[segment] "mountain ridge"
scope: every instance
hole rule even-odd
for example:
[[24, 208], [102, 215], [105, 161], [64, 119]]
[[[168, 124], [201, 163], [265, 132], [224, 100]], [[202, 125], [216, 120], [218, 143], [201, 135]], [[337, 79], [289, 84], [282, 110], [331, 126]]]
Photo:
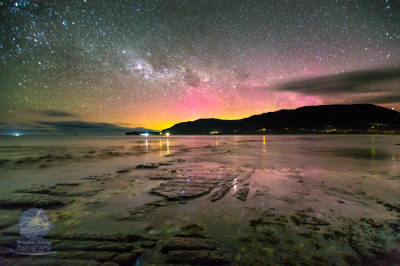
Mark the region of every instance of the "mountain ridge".
[[254, 115], [246, 118], [234, 120], [226, 120], [214, 118], [204, 118], [192, 121], [182, 122], [175, 125], [169, 128], [162, 130], [163, 134], [168, 133], [174, 135], [193, 135], [216, 134], [259, 134], [274, 133], [278, 134], [291, 133], [295, 134], [300, 133], [386, 133], [400, 133], [400, 113], [386, 108], [370, 104], [353, 104], [349, 105], [333, 105], [305, 106], [290, 110], [286, 109]]

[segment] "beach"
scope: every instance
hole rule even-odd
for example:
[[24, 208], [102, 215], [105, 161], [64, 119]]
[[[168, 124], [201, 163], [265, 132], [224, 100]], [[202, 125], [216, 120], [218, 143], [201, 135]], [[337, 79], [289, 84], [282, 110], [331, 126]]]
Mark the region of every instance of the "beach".
[[[66, 262], [72, 265], [147, 265], [189, 264], [216, 265], [366, 265], [397, 265], [400, 261], [400, 225], [398, 220], [400, 213], [400, 137], [396, 135], [272, 135], [232, 136], [213, 135], [203, 136], [0, 136], [0, 194], [1, 262], [5, 265], [62, 265]], [[43, 208], [52, 227], [41, 241], [51, 241], [51, 250], [56, 253], [35, 256], [19, 254], [9, 250], [19, 240], [27, 240], [17, 231], [20, 216], [31, 208]]]

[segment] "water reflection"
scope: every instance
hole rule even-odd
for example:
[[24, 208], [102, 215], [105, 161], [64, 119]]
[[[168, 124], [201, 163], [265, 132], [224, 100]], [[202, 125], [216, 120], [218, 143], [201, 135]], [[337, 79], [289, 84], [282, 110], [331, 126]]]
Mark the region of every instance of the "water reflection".
[[160, 157], [162, 157], [162, 141], [160, 138]]
[[167, 138], [167, 155], [169, 155], [169, 140]]
[[263, 150], [264, 154], [266, 151], [265, 146], [266, 144], [265, 140], [265, 136], [263, 136]]

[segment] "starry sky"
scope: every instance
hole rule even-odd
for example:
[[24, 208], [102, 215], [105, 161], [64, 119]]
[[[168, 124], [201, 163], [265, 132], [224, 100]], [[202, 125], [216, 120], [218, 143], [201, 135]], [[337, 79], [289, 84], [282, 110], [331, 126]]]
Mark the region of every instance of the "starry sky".
[[400, 0], [280, 0], [258, 1], [220, 0], [216, 1], [198, 0], [187, 1], [139, 0], [125, 1], [119, 0], [39, 0], [0, 0], [0, 134], [40, 134], [77, 132], [84, 129], [112, 133], [124, 132], [129, 129], [162, 130], [176, 123], [203, 118], [238, 119], [256, 114], [311, 105], [369, 103], [400, 110]]

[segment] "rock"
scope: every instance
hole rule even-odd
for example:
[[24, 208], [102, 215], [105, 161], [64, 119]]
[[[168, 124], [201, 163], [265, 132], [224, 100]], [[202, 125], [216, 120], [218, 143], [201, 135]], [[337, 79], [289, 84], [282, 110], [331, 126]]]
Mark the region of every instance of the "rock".
[[207, 265], [222, 265], [229, 264], [231, 261], [231, 256], [228, 254], [224, 252], [216, 251], [211, 251], [209, 254], [208, 261]]
[[12, 217], [1, 217], [0, 222], [0, 230], [6, 228], [10, 226], [19, 224], [19, 217], [15, 217], [11, 216]]
[[82, 178], [83, 180], [87, 180], [102, 181], [106, 181], [111, 180], [119, 176], [119, 174], [115, 172], [115, 173], [104, 174]]
[[96, 188], [92, 186], [83, 186], [77, 183], [73, 184], [74, 185], [68, 184], [59, 184], [55, 186], [35, 185], [31, 187], [27, 188], [19, 189], [14, 192], [18, 193], [32, 193], [52, 195], [61, 196], [91, 196], [104, 189], [100, 188]]
[[179, 201], [179, 203], [184, 204], [188, 203], [185, 201]]
[[177, 250], [216, 250], [218, 245], [217, 244], [217, 243], [209, 239], [197, 238], [174, 237], [174, 238], [169, 239], [162, 243], [161, 251], [164, 252], [172, 251]]
[[209, 238], [209, 237], [199, 233], [192, 233], [183, 232], [175, 234], [175, 237], [179, 237], [196, 238]]
[[232, 180], [236, 178], [239, 180], [246, 180], [251, 176], [251, 172], [245, 170], [232, 168], [227, 166], [209, 167], [207, 164], [205, 168], [200, 164], [189, 164], [176, 167], [163, 168], [155, 173], [150, 179], [161, 179], [168, 180], [168, 182], [162, 183], [158, 186], [151, 189], [150, 193], [158, 194], [163, 196], [169, 200], [179, 200], [195, 198], [210, 193], [210, 191], [219, 185], [220, 189], [213, 195], [212, 199], [215, 200], [222, 198], [233, 184]]
[[201, 230], [202, 232], [204, 228], [202, 226], [195, 224], [190, 224], [192, 225], [182, 226], [180, 229], [181, 232], [175, 235], [175, 237], [179, 237], [196, 238], [208, 238], [208, 237], [200, 233]]
[[169, 161], [171, 162], [183, 162], [186, 160], [184, 159], [175, 159], [173, 160]]
[[140, 248], [137, 248], [133, 250], [129, 253], [132, 253], [136, 255], [137, 256], [138, 256], [142, 255], [145, 251], [144, 250]]
[[[85, 233], [81, 234], [71, 233], [64, 233], [62, 234], [53, 235], [55, 236], [53, 238], [65, 239], [91, 241], [89, 240], [98, 241], [120, 242], [132, 242], [140, 240], [146, 239], [145, 237], [138, 235], [133, 234], [117, 233], [113, 234], [93, 233]], [[45, 238], [49, 238], [49, 234], [45, 236], [47, 237]], [[52, 237], [51, 234], [50, 237]]]
[[120, 174], [123, 173], [127, 173], [130, 171], [128, 170], [118, 170], [120, 171], [117, 171], [115, 172]]
[[[87, 241], [97, 241], [102, 242], [100, 241], [113, 242], [126, 242], [131, 243], [140, 240], [145, 240], [149, 238], [138, 235], [133, 234], [117, 233], [113, 234], [95, 233], [84, 233], [80, 234], [76, 233], [53, 233], [51, 231], [46, 235], [46, 239], [68, 240]], [[19, 231], [4, 231], [1, 235], [14, 236], [19, 236]]]
[[199, 231], [203, 231], [204, 229], [205, 228], [197, 224], [189, 224], [191, 225], [183, 226], [181, 227], [180, 230], [185, 232], [192, 233], [198, 233]]
[[169, 161], [162, 161], [164, 162], [159, 162], [159, 165], [171, 165], [173, 164]]
[[55, 196], [38, 194], [26, 193], [9, 193], [11, 194], [1, 195], [0, 198], [0, 206], [5, 208], [26, 207], [46, 208], [55, 207], [59, 207], [64, 206], [67, 202], [60, 198]]
[[[230, 188], [236, 184], [236, 182], [230, 182], [226, 181], [222, 183], [221, 182], [219, 190], [214, 193], [211, 197], [211, 201], [215, 201], [221, 199], [226, 194], [229, 192]], [[236, 177], [234, 181], [243, 181], [249, 179], [254, 173], [255, 169], [254, 167], [248, 171], [239, 169], [237, 173], [238, 176]], [[248, 190], [246, 187], [244, 190]], [[229, 181], [230, 181], [234, 179], [230, 179]], [[246, 199], [245, 197], [244, 201]], [[246, 196], [247, 198], [247, 193]]]
[[146, 214], [154, 211], [156, 208], [161, 207], [167, 206], [167, 204], [166, 202], [162, 200], [158, 200], [158, 201], [151, 202], [141, 206], [132, 208], [129, 208], [128, 211], [132, 216], [135, 216], [139, 214]]
[[0, 257], [0, 265], [5, 266], [20, 266], [24, 265], [35, 266], [101, 266], [105, 265], [112, 266], [119, 266], [116, 264], [106, 264], [108, 263], [102, 264], [100, 263], [95, 261], [73, 260], [69, 260], [57, 259], [49, 258], [49, 256], [39, 256], [42, 257], [40, 260], [37, 260], [36, 256], [29, 256], [25, 257], [18, 257], [15, 259], [6, 259], [2, 260]]
[[194, 265], [222, 265], [229, 264], [231, 261], [229, 254], [223, 252], [217, 251], [195, 250], [197, 251], [176, 250], [178, 251], [172, 251], [168, 253], [167, 258], [167, 263], [175, 263], [179, 264], [184, 263], [188, 263]]
[[99, 251], [120, 252], [118, 253], [124, 252], [128, 252], [134, 249], [134, 245], [130, 243], [126, 243], [101, 241], [82, 241], [60, 240], [52, 240], [51, 243], [52, 249], [59, 251], [82, 251], [80, 250], [89, 251]]
[[59, 259], [67, 259], [84, 260], [88, 260], [101, 262], [105, 262], [113, 260], [113, 259], [119, 255], [119, 253], [102, 251], [97, 252], [89, 251], [91, 252], [81, 251], [71, 251], [67, 252], [62, 251], [50, 255], [53, 257]]
[[96, 199], [91, 199], [93, 200], [88, 200], [83, 203], [83, 204], [88, 206], [97, 207], [102, 206], [106, 204], [106, 200]]
[[250, 185], [250, 182], [247, 182], [243, 183], [243, 186], [246, 187]]
[[143, 169], [154, 168], [158, 168], [159, 164], [157, 163], [145, 163], [147, 164], [138, 165], [134, 168], [139, 169]]
[[140, 245], [140, 247], [145, 248], [152, 248], [157, 245], [157, 242], [153, 241], [148, 241], [144, 242], [144, 243]]
[[126, 266], [134, 264], [136, 261], [138, 256], [136, 255], [138, 254], [130, 253], [122, 253], [114, 258], [113, 261], [114, 262], [122, 266]]
[[307, 225], [322, 226], [326, 226], [330, 225], [330, 223], [322, 219], [316, 217], [310, 214], [306, 214], [307, 210], [302, 210], [304, 211], [300, 211], [296, 212], [296, 216], [293, 216], [292, 214], [291, 219], [297, 224], [295, 225], [300, 225], [302, 224]]
[[169, 182], [167, 183], [163, 183], [159, 186], [151, 189], [150, 193], [158, 194], [163, 196], [169, 200], [175, 200], [188, 199], [198, 197], [204, 195], [208, 193], [212, 190], [213, 187], [208, 187], [210, 186], [206, 185], [203, 187], [198, 186], [194, 187], [182, 187], [182, 184], [178, 183]]
[[243, 201], [245, 201], [247, 197], [249, 190], [248, 188], [245, 188], [238, 190], [236, 194], [235, 193], [235, 197]]
[[68, 182], [64, 183], [58, 183], [54, 186], [70, 186], [75, 187], [73, 186], [77, 186], [81, 185], [79, 183], [71, 182]]
[[385, 202], [384, 201], [383, 206], [387, 208], [387, 210], [392, 211], [396, 211], [394, 212], [400, 213], [400, 205], [396, 205], [398, 206]]
[[227, 193], [228, 193], [230, 189], [234, 184], [232, 181], [231, 183], [222, 185], [219, 190], [212, 194], [211, 199], [211, 201], [215, 201], [221, 199]]
[[204, 265], [208, 264], [207, 263], [207, 259], [209, 256], [209, 252], [204, 250], [189, 251], [183, 250], [178, 250], [176, 251], [172, 251], [168, 253], [166, 262], [169, 263], [175, 263], [177, 264], [186, 263]]
[[101, 264], [101, 266], [119, 266], [119, 264], [112, 262], [108, 262]]

